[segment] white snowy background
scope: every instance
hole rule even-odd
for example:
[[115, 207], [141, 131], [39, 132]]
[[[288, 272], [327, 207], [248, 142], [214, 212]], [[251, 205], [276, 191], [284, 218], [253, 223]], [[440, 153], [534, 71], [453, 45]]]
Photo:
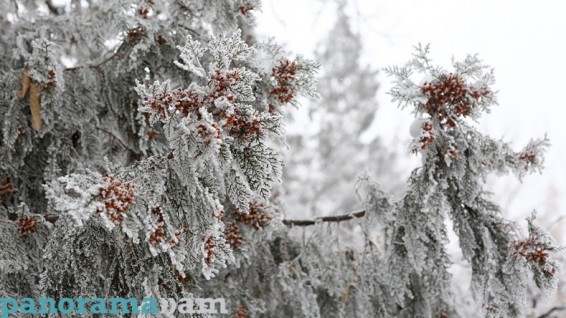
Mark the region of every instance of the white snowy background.
[[[489, 182], [495, 201], [501, 204], [507, 216], [519, 221], [536, 209], [548, 224], [553, 224], [552, 232], [558, 234], [566, 226], [566, 222], [555, 222], [565, 212], [566, 204], [566, 73], [566, 2], [558, 0], [533, 1], [513, 0], [496, 1], [480, 0], [471, 1], [439, 0], [357, 0], [347, 2], [347, 9], [354, 27], [362, 36], [364, 47], [363, 62], [376, 68], [403, 64], [412, 56], [414, 45], [430, 43], [434, 62], [449, 68], [451, 57], [462, 59], [468, 54], [478, 53], [483, 62], [495, 68], [499, 106], [494, 107], [479, 123], [482, 131], [498, 138], [513, 142], [515, 150], [522, 148], [530, 138], [543, 137], [546, 132], [553, 146], [547, 153], [544, 174], [527, 176], [521, 184], [515, 177], [494, 176]], [[313, 58], [317, 43], [326, 37], [335, 20], [337, 7], [333, 1], [309, 0], [265, 0], [261, 13], [257, 14], [258, 36], [263, 37], [272, 36], [289, 50]], [[379, 110], [370, 131], [365, 137], [380, 136], [392, 149], [406, 154], [406, 160], [397, 162], [405, 171], [404, 179], [421, 160], [407, 151], [410, 140], [409, 127], [413, 117], [409, 109], [399, 110], [387, 94], [392, 82], [382, 71], [379, 76], [381, 87], [378, 93]]]

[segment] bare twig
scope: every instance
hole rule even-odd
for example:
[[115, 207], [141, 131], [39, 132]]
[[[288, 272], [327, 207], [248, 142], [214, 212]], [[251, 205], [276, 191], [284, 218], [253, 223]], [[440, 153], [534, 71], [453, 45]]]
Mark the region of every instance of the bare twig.
[[123, 50], [126, 45], [125, 41], [119, 45], [117, 50], [111, 55], [102, 61], [96, 64], [87, 65], [73, 66], [75, 67], [66, 68], [65, 71], [74, 71], [85, 68], [90, 68], [95, 69], [100, 67], [117, 57], [118, 54]]
[[126, 145], [121, 139], [116, 136], [111, 132], [105, 129], [100, 127], [96, 127], [96, 129], [97, 129], [104, 132], [108, 134], [120, 143], [125, 149], [130, 151], [135, 154], [138, 155], [138, 152], [131, 148]]
[[44, 215], [45, 220], [46, 220], [51, 223], [55, 223], [59, 218], [59, 215], [57, 214], [47, 213], [49, 214]]
[[283, 220], [283, 224], [290, 226], [309, 226], [314, 225], [318, 222], [340, 222], [348, 220], [355, 218], [360, 218], [365, 216], [366, 212], [365, 210], [360, 210], [362, 211], [351, 212], [347, 214], [332, 216], [321, 217], [310, 220]]
[[564, 310], [566, 309], [566, 306], [555, 306], [545, 313], [537, 317], [538, 318], [549, 318], [551, 314], [555, 311], [559, 311]]
[[51, 13], [55, 15], [59, 15], [59, 11], [57, 7], [53, 4], [52, 0], [46, 0], [45, 3], [47, 5], [48, 9]]
[[0, 185], [0, 196], [7, 194], [16, 190], [15, 186], [11, 183], [6, 183], [8, 184]]
[[[57, 214], [52, 213], [48, 213], [44, 215], [37, 214], [35, 215], [31, 215], [34, 216], [43, 217], [45, 220], [53, 224], [59, 219], [59, 215]], [[0, 219], [0, 223], [9, 224], [14, 224], [12, 225], [18, 224], [16, 223], [18, 222], [7, 219]]]
[[[354, 218], [360, 218], [365, 216], [366, 212], [364, 209], [360, 211], [353, 212], [346, 214], [334, 216], [330, 216], [322, 217], [311, 220], [283, 220], [283, 224], [290, 226], [309, 226], [314, 225], [318, 222], [340, 222], [353, 219]], [[59, 215], [55, 214], [47, 214], [43, 216], [48, 222], [55, 223], [59, 219]], [[1, 220], [0, 222], [5, 222], [7, 221]]]

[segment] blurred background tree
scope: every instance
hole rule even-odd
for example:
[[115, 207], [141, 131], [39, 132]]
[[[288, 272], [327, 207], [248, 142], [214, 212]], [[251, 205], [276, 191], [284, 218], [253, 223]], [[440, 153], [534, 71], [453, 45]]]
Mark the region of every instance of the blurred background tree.
[[289, 146], [286, 156], [287, 163], [284, 170], [282, 198], [287, 214], [292, 217], [329, 215], [359, 209], [362, 205], [354, 190], [357, 178], [365, 173], [378, 181], [390, 192], [399, 192], [402, 187], [395, 164], [396, 153], [387, 149], [378, 137], [368, 140], [362, 138], [374, 120], [379, 108], [376, 96], [379, 88], [377, 77], [378, 71], [368, 65], [363, 65], [360, 60], [363, 50], [362, 38], [351, 27], [351, 18], [345, 13], [345, 1], [338, 1], [336, 13], [336, 21], [324, 40], [319, 43], [315, 56], [322, 66], [320, 73], [318, 89], [321, 99], [305, 101], [290, 123], [290, 133], [287, 139]]

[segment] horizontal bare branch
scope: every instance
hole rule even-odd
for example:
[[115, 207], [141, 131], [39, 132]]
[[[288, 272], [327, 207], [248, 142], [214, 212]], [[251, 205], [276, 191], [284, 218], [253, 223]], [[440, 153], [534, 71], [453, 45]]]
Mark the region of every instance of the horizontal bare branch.
[[[354, 218], [360, 218], [365, 216], [366, 214], [365, 209], [360, 211], [350, 212], [351, 213], [341, 215], [320, 217], [315, 219], [295, 220], [283, 220], [283, 224], [290, 226], [309, 226], [314, 225], [319, 222], [340, 222], [350, 220]], [[54, 223], [59, 219], [59, 215], [55, 214], [47, 214], [43, 217], [49, 222]]]
[[551, 314], [555, 311], [557, 311], [566, 310], [566, 306], [555, 306], [545, 313], [537, 317], [540, 318], [546, 318], [550, 317]]
[[318, 222], [340, 222], [348, 220], [355, 218], [360, 218], [365, 216], [366, 212], [364, 209], [360, 211], [350, 212], [351, 213], [341, 215], [331, 216], [319, 217], [314, 219], [308, 220], [283, 220], [283, 224], [290, 226], [309, 226], [314, 225]]
[[112, 60], [117, 57], [117, 56], [124, 48], [127, 42], [122, 42], [118, 47], [115, 52], [111, 54], [111, 55], [100, 62], [96, 64], [82, 65], [66, 68], [65, 71], [76, 71], [85, 68], [90, 68], [95, 69], [100, 67], [104, 65]]
[[6, 183], [8, 184], [0, 185], [0, 196], [16, 191], [16, 190], [15, 186], [11, 183]]

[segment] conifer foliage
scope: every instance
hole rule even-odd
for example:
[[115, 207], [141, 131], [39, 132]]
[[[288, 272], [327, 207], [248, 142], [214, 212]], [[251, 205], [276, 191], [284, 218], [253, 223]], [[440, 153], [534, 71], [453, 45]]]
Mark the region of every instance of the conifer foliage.
[[124, 1], [115, 2], [99, 1], [82, 2], [73, 1], [66, 7], [56, 7], [48, 0], [47, 6], [33, 1], [13, 2], [2, 9], [2, 49], [1, 90], [2, 133], [0, 174], [3, 178], [2, 191], [1, 223], [0, 290], [11, 297], [130, 297], [148, 295], [180, 298], [191, 294], [184, 285], [190, 276], [213, 277], [220, 269], [235, 261], [234, 250], [241, 240], [239, 233], [258, 230], [276, 221], [269, 200], [272, 183], [280, 181], [283, 161], [273, 140], [282, 138], [282, 111], [301, 95], [316, 96], [314, 74], [318, 65], [301, 57], [289, 58], [275, 43], [248, 44], [242, 40], [240, 27], [250, 24], [249, 14], [259, 3], [224, 1]]
[[[493, 71], [482, 65], [477, 56], [468, 56], [463, 62], [454, 62], [452, 72], [431, 65], [427, 47], [419, 47], [414, 57], [405, 67], [391, 67], [386, 70], [394, 76], [396, 85], [390, 93], [402, 106], [412, 106], [418, 116], [426, 116], [417, 121], [419, 130], [415, 135], [413, 150], [423, 156], [423, 166], [413, 172], [409, 180], [409, 190], [403, 200], [397, 204], [391, 215], [386, 259], [388, 267], [399, 269], [402, 275], [391, 278], [391, 284], [394, 288], [395, 302], [413, 314], [437, 315], [444, 310], [450, 276], [446, 269], [449, 263], [441, 243], [446, 241], [445, 217], [452, 220], [464, 256], [472, 266], [472, 288], [487, 317], [521, 317], [524, 313], [529, 272], [534, 275], [538, 286], [546, 288], [555, 286], [557, 264], [547, 261], [548, 253], [558, 248], [529, 220], [530, 237], [534, 236], [538, 242], [517, 242], [515, 225], [500, 217], [498, 207], [490, 201], [483, 184], [487, 175], [492, 172], [506, 173], [510, 171], [521, 178], [528, 173], [539, 171], [543, 162], [543, 151], [548, 145], [546, 138], [532, 141], [521, 151], [513, 152], [508, 144], [483, 135], [467, 122], [467, 118], [476, 120], [496, 102], [491, 86], [494, 80]], [[536, 256], [526, 250], [533, 249], [540, 251]], [[419, 75], [421, 83], [414, 83]]]
[[[501, 217], [499, 206], [490, 201], [484, 185], [487, 174], [513, 172], [520, 178], [541, 168], [544, 150], [548, 145], [546, 138], [532, 141], [521, 151], [513, 152], [510, 145], [481, 134], [468, 120], [476, 120], [496, 102], [492, 88], [493, 74], [476, 56], [470, 56], [461, 62], [455, 62], [451, 72], [432, 66], [428, 56], [428, 47], [419, 47], [413, 59], [405, 66], [385, 69], [394, 79], [396, 84], [390, 93], [403, 106], [412, 107], [418, 117], [413, 125], [413, 151], [423, 156], [423, 165], [412, 173], [407, 183], [408, 189], [401, 199], [395, 200], [369, 179], [360, 180], [359, 193], [365, 195], [365, 210], [334, 217], [325, 217], [312, 220], [284, 220], [291, 227], [313, 226], [313, 233], [306, 239], [294, 240], [292, 229], [276, 231], [273, 240], [256, 243], [254, 249], [262, 256], [249, 259], [246, 266], [232, 269], [224, 276], [229, 286], [238, 290], [240, 306], [250, 313], [262, 313], [267, 317], [467, 317], [457, 306], [451, 289], [450, 256], [446, 249], [447, 235], [446, 220], [450, 219], [458, 236], [463, 255], [470, 263], [472, 271], [471, 288], [483, 317], [525, 317], [527, 306], [527, 289], [532, 281], [547, 295], [556, 287], [559, 266], [552, 256], [561, 249], [544, 231], [533, 223], [534, 217], [528, 219], [528, 236], [524, 238], [516, 224]], [[361, 249], [348, 248], [343, 244], [339, 229], [342, 221], [353, 222], [361, 227]], [[227, 297], [237, 298], [231, 290], [222, 293]], [[214, 287], [208, 285], [205, 290], [212, 291]]]
[[[0, 130], [0, 296], [16, 298], [128, 297], [144, 298], [224, 297], [236, 317], [450, 317], [459, 315], [451, 299], [445, 220], [451, 218], [464, 255], [472, 265], [472, 286], [486, 317], [521, 317], [524, 312], [526, 287], [532, 276], [539, 287], [549, 291], [556, 283], [558, 265], [551, 259], [557, 245], [529, 219], [529, 235], [522, 239], [514, 224], [501, 218], [482, 185], [490, 172], [512, 172], [521, 178], [541, 168], [547, 139], [533, 141], [517, 153], [509, 145], [481, 134], [469, 123], [495, 103], [492, 74], [474, 55], [454, 64], [451, 73], [432, 66], [424, 47], [407, 66], [387, 69], [397, 82], [391, 96], [405, 106], [411, 106], [420, 117], [413, 126], [415, 152], [423, 156], [423, 166], [415, 170], [408, 181], [408, 192], [396, 202], [372, 182], [363, 182], [366, 210], [342, 217], [302, 222], [281, 219], [278, 208], [271, 200], [271, 185], [280, 181], [283, 162], [279, 150], [284, 110], [301, 95], [315, 97], [317, 64], [299, 56], [291, 58], [273, 42], [253, 43], [239, 31], [250, 29], [259, 1], [203, 0], [154, 1], [150, 0], [90, 1], [57, 6], [52, 2], [22, 1], [0, 2], [0, 69]], [[347, 220], [360, 224], [363, 249], [342, 249], [334, 227]], [[313, 223], [314, 233], [302, 241], [294, 238], [291, 228]], [[414, 76], [425, 78], [417, 84]]]

